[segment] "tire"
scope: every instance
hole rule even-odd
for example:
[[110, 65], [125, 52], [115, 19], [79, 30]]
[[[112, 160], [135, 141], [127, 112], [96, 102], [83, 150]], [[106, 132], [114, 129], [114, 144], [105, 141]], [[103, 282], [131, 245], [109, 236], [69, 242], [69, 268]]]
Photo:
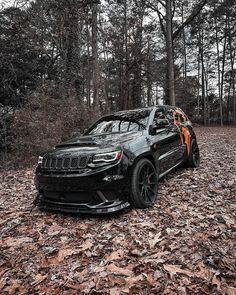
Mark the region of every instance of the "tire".
[[195, 168], [199, 167], [200, 163], [200, 154], [198, 145], [196, 139], [192, 139], [191, 142], [190, 150], [190, 154], [187, 160], [186, 165], [188, 167]]
[[152, 163], [147, 159], [143, 159], [139, 160], [135, 166], [133, 172], [131, 183], [130, 203], [132, 207], [136, 208], [140, 208], [142, 209], [150, 207], [154, 204], [157, 198], [158, 186], [158, 175], [156, 170]]

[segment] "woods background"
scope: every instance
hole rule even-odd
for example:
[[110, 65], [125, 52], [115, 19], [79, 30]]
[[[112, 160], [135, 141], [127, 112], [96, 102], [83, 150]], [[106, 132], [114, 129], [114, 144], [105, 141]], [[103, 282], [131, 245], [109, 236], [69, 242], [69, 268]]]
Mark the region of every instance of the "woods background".
[[14, 1], [10, 6], [8, 1], [1, 1], [0, 21], [0, 167], [30, 163], [31, 159], [42, 150], [81, 131], [103, 114], [123, 109], [129, 109], [164, 103], [180, 106], [193, 121], [207, 125], [224, 124], [235, 124], [236, 116], [235, 76], [236, 20], [236, 3], [232, 0], [204, 0], [200, 1], [168, 0], [104, 0], [100, 1], [58, 0], [45, 0], [27, 1]]

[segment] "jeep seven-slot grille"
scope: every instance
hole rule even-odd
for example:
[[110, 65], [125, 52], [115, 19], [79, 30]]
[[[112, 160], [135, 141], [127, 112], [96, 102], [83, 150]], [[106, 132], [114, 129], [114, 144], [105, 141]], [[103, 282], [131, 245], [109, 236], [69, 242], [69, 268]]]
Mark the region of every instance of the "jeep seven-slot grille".
[[88, 160], [89, 159], [85, 156], [80, 156], [82, 157], [64, 158], [50, 158], [44, 157], [43, 159], [42, 166], [40, 166], [44, 169], [55, 170], [62, 170], [73, 169], [71, 170], [77, 169], [81, 169], [86, 168]]

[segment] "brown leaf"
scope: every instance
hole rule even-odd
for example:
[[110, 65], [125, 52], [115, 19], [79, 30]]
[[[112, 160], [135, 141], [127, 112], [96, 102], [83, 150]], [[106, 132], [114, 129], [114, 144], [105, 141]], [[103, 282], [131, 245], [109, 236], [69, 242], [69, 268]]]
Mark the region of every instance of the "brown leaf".
[[0, 241], [1, 244], [8, 247], [22, 247], [20, 246], [26, 243], [32, 243], [33, 241], [33, 239], [29, 237], [19, 237], [21, 238], [13, 237], [9, 237], [7, 238], [2, 241]]
[[117, 288], [111, 288], [110, 291], [110, 295], [119, 295], [120, 293], [119, 289]]
[[76, 254], [80, 252], [81, 251], [77, 249], [73, 249], [67, 248], [65, 249], [60, 249], [58, 253], [57, 258], [59, 261], [63, 261], [65, 257], [66, 257]]
[[93, 244], [90, 239], [86, 239], [88, 240], [84, 240], [86, 241], [80, 246], [82, 251], [84, 251], [88, 250], [92, 248]]
[[22, 292], [23, 294], [23, 287], [16, 281], [18, 280], [12, 279], [11, 279], [8, 287], [4, 288], [4, 291], [8, 293], [6, 294], [13, 295], [14, 295], [18, 293], [18, 294]]
[[210, 280], [212, 276], [212, 273], [210, 269], [208, 268], [207, 267], [201, 260], [197, 265], [200, 270], [197, 273], [197, 277], [208, 280]]
[[110, 295], [116, 295], [125, 294], [123, 293], [128, 294], [129, 294], [129, 288], [124, 288], [120, 289], [115, 287], [115, 288], [110, 289]]
[[107, 267], [108, 270], [113, 273], [118, 275], [131, 276], [132, 276], [133, 272], [130, 270], [126, 268], [122, 268], [118, 267], [114, 264], [109, 264]]
[[217, 290], [220, 290], [221, 288], [221, 282], [217, 277], [215, 274], [212, 279], [212, 284], [217, 286]]
[[154, 223], [150, 222], [141, 222], [136, 224], [139, 226], [146, 227], [147, 227], [147, 228], [156, 230], [156, 227]]
[[228, 287], [224, 289], [226, 290], [225, 291], [227, 295], [236, 295], [236, 288], [232, 287]]
[[134, 285], [140, 281], [144, 280], [143, 279], [143, 275], [139, 275], [134, 277], [129, 277], [125, 279], [129, 286], [130, 287]]
[[31, 283], [32, 286], [36, 286], [43, 282], [47, 277], [47, 275], [43, 275], [39, 273], [40, 274], [37, 274], [34, 278], [34, 282]]
[[164, 269], [168, 271], [170, 274], [174, 274], [179, 273], [184, 274], [190, 277], [194, 277], [195, 275], [191, 272], [190, 271], [181, 269], [179, 265], [175, 265], [165, 264], [164, 267]]
[[94, 288], [96, 284], [95, 283], [92, 279], [90, 280], [85, 282], [79, 285], [79, 287], [80, 291], [86, 294], [89, 294], [92, 288]]
[[120, 249], [118, 250], [113, 252], [109, 255], [107, 255], [105, 256], [105, 260], [108, 262], [116, 260], [119, 260], [123, 258], [124, 256], [124, 250]]
[[160, 232], [151, 240], [149, 240], [149, 242], [150, 248], [154, 248], [156, 244], [160, 242], [163, 238], [161, 238], [161, 232]]

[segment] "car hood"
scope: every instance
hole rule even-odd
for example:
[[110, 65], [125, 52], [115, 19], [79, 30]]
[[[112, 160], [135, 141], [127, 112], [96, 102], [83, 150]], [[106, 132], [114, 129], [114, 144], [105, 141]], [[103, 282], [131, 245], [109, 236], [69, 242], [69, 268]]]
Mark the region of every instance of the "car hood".
[[64, 148], [68, 149], [73, 148], [77, 148], [85, 150], [97, 150], [115, 148], [119, 147], [124, 144], [134, 140], [140, 137], [142, 133], [142, 131], [137, 131], [139, 132], [120, 133], [106, 134], [94, 135], [90, 136], [90, 135], [83, 136], [76, 138], [70, 140], [57, 145], [56, 148], [60, 148], [58, 149]]

